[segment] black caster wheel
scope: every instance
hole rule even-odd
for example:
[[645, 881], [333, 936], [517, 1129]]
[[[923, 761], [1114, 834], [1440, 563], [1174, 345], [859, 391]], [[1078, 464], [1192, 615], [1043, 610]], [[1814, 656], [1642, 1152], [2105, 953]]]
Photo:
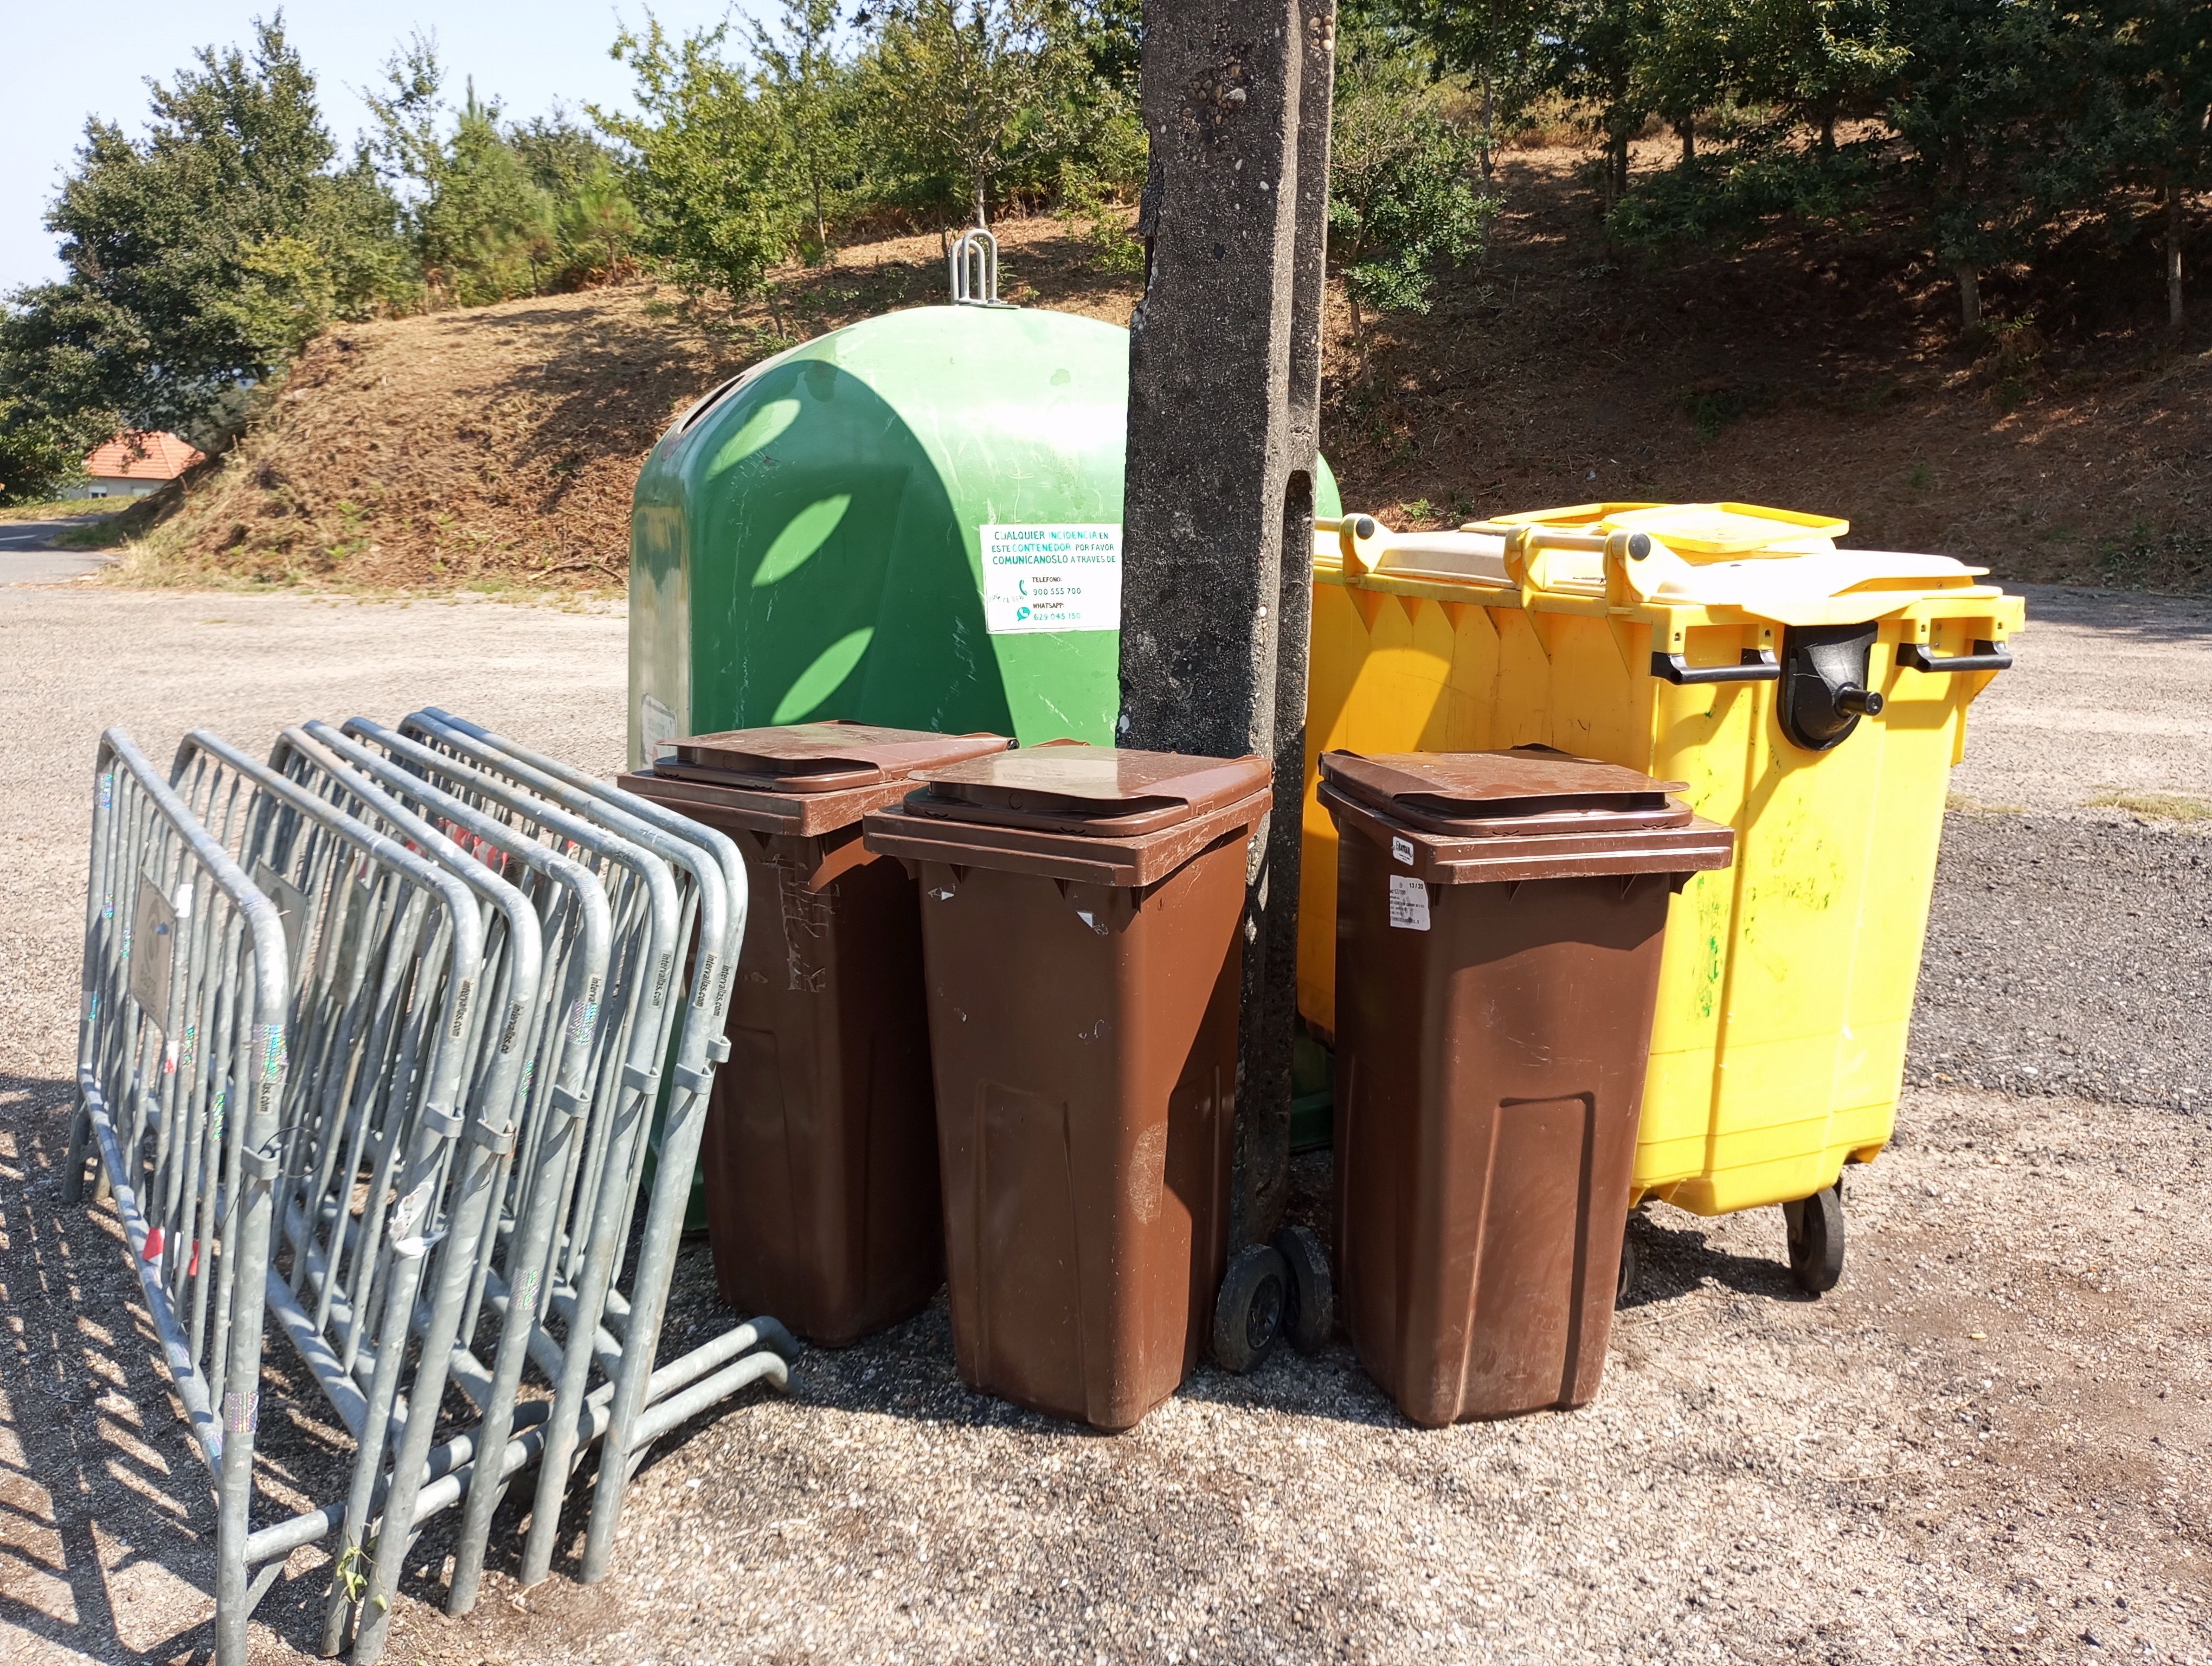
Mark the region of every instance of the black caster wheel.
[[1806, 1199], [1784, 1204], [1789, 1259], [1793, 1279], [1805, 1292], [1817, 1297], [1834, 1288], [1840, 1278], [1845, 1256], [1845, 1229], [1839, 1183]]
[[1640, 1252], [1631, 1220], [1632, 1230], [1625, 1233], [1621, 1249], [1616, 1289], [1616, 1307], [1625, 1306], [1632, 1297], [1640, 1277]]
[[1328, 1255], [1317, 1235], [1304, 1226], [1288, 1226], [1277, 1232], [1272, 1246], [1283, 1259], [1289, 1275], [1281, 1331], [1301, 1353], [1312, 1353], [1328, 1344], [1334, 1323], [1333, 1279]]
[[1281, 1255], [1271, 1245], [1254, 1244], [1237, 1251], [1231, 1258], [1218, 1297], [1212, 1340], [1214, 1357], [1224, 1368], [1240, 1374], [1251, 1371], [1265, 1359], [1278, 1338], [1290, 1298], [1291, 1275]]

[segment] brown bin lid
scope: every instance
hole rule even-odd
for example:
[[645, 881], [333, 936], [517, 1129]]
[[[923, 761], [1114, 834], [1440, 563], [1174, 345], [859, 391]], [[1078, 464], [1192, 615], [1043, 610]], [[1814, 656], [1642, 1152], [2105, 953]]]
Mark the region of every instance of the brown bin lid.
[[1161, 831], [1218, 810], [1265, 790], [1271, 780], [1270, 765], [1257, 757], [1224, 759], [1056, 742], [916, 772], [915, 779], [926, 785], [904, 800], [908, 814], [1099, 838], [1125, 838]]
[[1685, 790], [1686, 783], [1657, 780], [1630, 769], [1575, 757], [1545, 746], [1506, 751], [1365, 755], [1342, 751], [1323, 753], [1318, 760], [1322, 776], [1346, 795], [1417, 827], [1462, 837], [1686, 826], [1692, 819], [1691, 809], [1669, 795]]
[[952, 735], [838, 721], [727, 731], [668, 741], [653, 765], [657, 775], [748, 786], [778, 793], [839, 793], [902, 780], [921, 770], [1008, 749], [1013, 743], [1006, 737], [986, 733]]

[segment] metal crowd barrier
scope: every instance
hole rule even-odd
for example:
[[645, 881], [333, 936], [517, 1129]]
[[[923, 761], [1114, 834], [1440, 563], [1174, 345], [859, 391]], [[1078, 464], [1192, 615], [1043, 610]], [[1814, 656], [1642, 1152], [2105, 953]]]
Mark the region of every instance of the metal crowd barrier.
[[[87, 1156], [116, 1197], [179, 1392], [218, 1481], [216, 1663], [240, 1666], [247, 1619], [295, 1549], [336, 1537], [322, 1646], [369, 1666], [381, 1657], [400, 1575], [417, 1535], [437, 1513], [462, 1503], [448, 1611], [465, 1614], [477, 1600], [495, 1511], [515, 1474], [539, 1467], [522, 1560], [526, 1584], [549, 1572], [568, 1484], [593, 1447], [600, 1451], [583, 1576], [605, 1575], [628, 1479], [657, 1436], [756, 1380], [784, 1384], [796, 1341], [764, 1315], [656, 1368], [655, 1356], [745, 915], [744, 869], [723, 837], [433, 710], [398, 733], [364, 721], [286, 729], [265, 765], [202, 730], [186, 737], [166, 783], [118, 731], [103, 739], [93, 850], [79, 1078], [67, 1195], [81, 1195]], [[253, 1530], [253, 1444], [265, 1313], [273, 1316], [353, 1442], [343, 1495]], [[653, 1186], [640, 1197], [664, 1066], [672, 1079]]]
[[[461, 1335], [466, 1347], [488, 1310], [497, 1327], [492, 1365], [475, 1401], [483, 1417], [475, 1450], [504, 1454], [496, 1472], [473, 1465], [426, 1491], [417, 1522], [465, 1491], [466, 1512], [456, 1550], [451, 1611], [463, 1614], [472, 1605], [494, 1513], [508, 1479], [540, 1456], [549, 1426], [574, 1426], [578, 1397], [561, 1398], [566, 1350], [549, 1326], [556, 1310], [574, 1312], [560, 1257], [587, 1248], [589, 1213], [575, 1218], [576, 1200], [596, 1202], [599, 1171], [618, 1146], [617, 1116], [635, 1117], [636, 1095], [619, 1104], [625, 1048], [635, 1035], [638, 1006], [653, 969], [673, 936], [673, 907], [657, 914], [644, 852], [578, 845], [573, 856], [462, 800], [320, 721], [286, 732], [273, 758], [304, 781], [375, 805], [398, 824], [431, 821], [443, 841], [513, 876], [539, 911], [546, 945], [545, 1000], [531, 1019], [526, 1093], [516, 1148], [489, 1232], [483, 1236]], [[517, 1407], [517, 1393], [533, 1364], [538, 1382], [556, 1396]]]
[[[586, 1231], [576, 1222], [553, 1305], [568, 1326], [557, 1402], [542, 1456], [520, 1575], [526, 1586], [550, 1570], [567, 1482], [587, 1447], [602, 1447], [581, 1572], [587, 1582], [605, 1574], [627, 1481], [651, 1443], [665, 1432], [758, 1379], [782, 1384], [799, 1345], [775, 1320], [761, 1316], [655, 1369], [655, 1357], [715, 1063], [728, 1055], [722, 1027], [744, 921], [745, 880], [741, 857], [727, 838], [434, 709], [409, 717], [403, 733], [356, 718], [344, 733], [380, 749], [400, 771], [416, 773], [429, 788], [535, 839], [575, 849], [602, 849], [645, 861], [674, 894], [676, 931], [657, 943], [635, 1055], [623, 1079], [638, 1090], [611, 1122], [598, 1172], [597, 1213]], [[644, 1134], [666, 1060], [672, 1079], [655, 1177], [632, 1259], [632, 1227], [647, 1153]], [[485, 1535], [465, 1531], [457, 1555], [449, 1611], [465, 1612], [477, 1595]], [[690, 949], [688, 978], [678, 978]]]
[[[551, 1403], [539, 1402], [523, 1410], [523, 1438], [510, 1441], [529, 1340], [530, 1304], [517, 1308], [487, 1366], [474, 1347], [489, 1279], [503, 1243], [510, 1286], [532, 1252], [541, 1264], [550, 1232], [554, 1185], [571, 1160], [606, 968], [609, 916], [604, 891], [588, 872], [551, 852], [507, 836], [495, 824], [471, 829], [468, 815], [445, 816], [436, 826], [316, 737], [298, 727], [283, 733], [270, 765], [362, 824], [409, 844], [469, 885], [514, 950], [502, 988], [489, 984], [483, 1011], [500, 1025], [495, 1049], [479, 1064], [501, 1077], [489, 1091], [493, 1102], [513, 1105], [514, 1124], [467, 1273], [449, 1370], [477, 1415], [468, 1465], [438, 1476], [416, 1496], [409, 1533], [381, 1532], [354, 1645], [365, 1659], [380, 1654], [389, 1608], [373, 1601], [392, 1590], [410, 1543], [428, 1517], [461, 1499], [481, 1472], [501, 1479], [534, 1457]], [[514, 845], [513, 873], [534, 895], [503, 877], [509, 853], [501, 844]], [[334, 1610], [326, 1645], [338, 1646], [341, 1614]], [[522, 1274], [525, 1288], [538, 1289], [541, 1268]], [[499, 1453], [496, 1469], [482, 1455]], [[483, 1492], [496, 1497], [496, 1479]]]
[[67, 1201], [81, 1199], [88, 1153], [114, 1203], [172, 1380], [216, 1487], [216, 1657], [225, 1666], [242, 1666], [246, 1657], [250, 1514], [267, 1272], [282, 1104], [288, 1095], [286, 1017], [290, 990], [286, 943], [279, 914], [119, 727], [108, 729], [100, 742], [90, 857], [77, 1071], [79, 1095], [63, 1187]]
[[465, 1432], [433, 1448], [476, 1243], [501, 1160], [512, 1143], [520, 1061], [503, 1042], [495, 1000], [535, 998], [540, 943], [528, 910], [485, 909], [470, 885], [204, 731], [193, 731], [179, 746], [171, 781], [276, 906], [292, 947], [291, 1070], [277, 1133], [277, 1209], [264, 1287], [267, 1305], [356, 1445], [344, 1499], [261, 1529], [246, 1541], [246, 1560], [261, 1568], [245, 1599], [249, 1612], [295, 1549], [339, 1531], [323, 1645], [336, 1653], [354, 1631], [356, 1662], [376, 1660], [408, 1533], [371, 1532], [379, 1521], [410, 1522], [424, 1480], [458, 1468], [471, 1455]]

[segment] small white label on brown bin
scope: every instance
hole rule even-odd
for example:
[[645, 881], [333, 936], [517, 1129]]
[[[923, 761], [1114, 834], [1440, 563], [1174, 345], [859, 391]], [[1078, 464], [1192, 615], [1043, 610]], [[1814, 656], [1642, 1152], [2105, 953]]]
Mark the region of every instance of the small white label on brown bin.
[[1413, 862], [1414, 852], [1411, 842], [1402, 836], [1394, 836], [1391, 842], [1392, 857], [1400, 864], [1410, 866]]
[[1389, 910], [1390, 926], [1395, 928], [1425, 931], [1431, 929], [1429, 903], [1425, 884], [1413, 876], [1389, 875]]

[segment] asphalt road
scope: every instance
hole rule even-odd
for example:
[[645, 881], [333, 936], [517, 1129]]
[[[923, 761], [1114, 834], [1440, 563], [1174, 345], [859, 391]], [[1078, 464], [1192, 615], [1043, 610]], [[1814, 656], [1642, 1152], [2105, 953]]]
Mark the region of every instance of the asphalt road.
[[100, 569], [110, 558], [100, 553], [56, 549], [51, 541], [61, 532], [93, 517], [76, 517], [54, 520], [0, 522], [0, 586], [59, 582], [75, 579]]
[[[2212, 1666], [2212, 1317], [2203, 1287], [2212, 1255], [2212, 1091], [2205, 1068], [2209, 827], [2158, 812], [2212, 793], [2212, 609], [2080, 593], [2036, 596], [2019, 666], [1984, 696], [1954, 789], [1898, 1140], [1849, 1182], [1850, 1256], [1842, 1286], [1815, 1303], [1789, 1284], [1775, 1209], [1706, 1220], [1661, 1207], [1636, 1224], [1644, 1281], [1616, 1319], [1604, 1389], [1583, 1411], [1426, 1432], [1407, 1426], [1340, 1345], [1232, 1378], [1208, 1367], [1130, 1434], [1104, 1439], [965, 1391], [952, 1370], [944, 1304], [854, 1348], [804, 1355], [787, 1395], [755, 1394], [695, 1421], [640, 1472], [609, 1580], [574, 1583], [580, 1521], [568, 1522], [555, 1578], [526, 1591], [514, 1582], [511, 1504], [479, 1608], [461, 1621], [440, 1612], [444, 1525], [411, 1557], [387, 1658], [396, 1663], [1052, 1662], [1819, 1661], [1824, 1665], [2119, 1660]], [[61, 1204], [91, 757], [100, 727], [122, 721], [157, 760], [196, 722], [261, 751], [283, 721], [445, 703], [599, 770], [619, 761], [624, 623], [614, 611], [118, 591], [78, 586], [0, 590], [0, 1660], [168, 1663], [206, 1648], [211, 1512], [109, 1215]], [[304, 1550], [257, 1615], [256, 1661], [308, 1658], [329, 1565]], [[327, 1463], [313, 1409], [272, 1389], [261, 1420], [264, 1461], [286, 1475]], [[671, 1339], [716, 1316], [703, 1248], [691, 1245], [672, 1293]], [[1326, 1209], [1328, 1159], [1299, 1160], [1300, 1208]]]

